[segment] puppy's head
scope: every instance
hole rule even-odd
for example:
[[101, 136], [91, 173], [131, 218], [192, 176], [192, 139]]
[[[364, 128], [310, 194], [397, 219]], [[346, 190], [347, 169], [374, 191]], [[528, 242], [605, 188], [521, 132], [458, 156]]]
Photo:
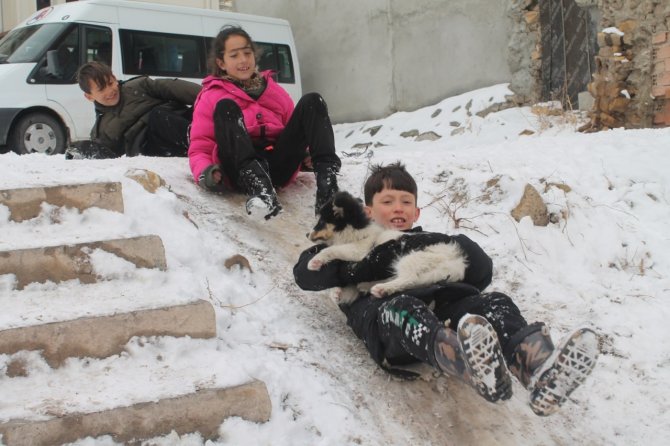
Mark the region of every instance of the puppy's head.
[[317, 216], [318, 220], [312, 231], [308, 234], [308, 238], [314, 242], [320, 242], [328, 244], [332, 244], [334, 235], [349, 226], [355, 229], [361, 229], [365, 227], [369, 224], [369, 220], [364, 210], [362, 202], [347, 192], [342, 191], [334, 194], [333, 198], [324, 204], [319, 211]]

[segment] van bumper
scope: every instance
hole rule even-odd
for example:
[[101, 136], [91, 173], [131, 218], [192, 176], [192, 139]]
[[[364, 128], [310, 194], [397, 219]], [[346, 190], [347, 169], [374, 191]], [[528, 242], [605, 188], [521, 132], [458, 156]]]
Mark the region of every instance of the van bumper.
[[17, 115], [23, 110], [19, 108], [15, 109], [11, 108], [0, 108], [0, 146], [6, 145], [12, 123]]

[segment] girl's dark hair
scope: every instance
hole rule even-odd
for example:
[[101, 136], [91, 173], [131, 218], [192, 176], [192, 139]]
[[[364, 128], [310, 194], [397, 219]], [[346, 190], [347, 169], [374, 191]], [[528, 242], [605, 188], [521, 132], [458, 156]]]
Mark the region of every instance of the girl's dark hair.
[[254, 54], [256, 54], [256, 47], [251, 37], [244, 29], [239, 26], [233, 25], [226, 25], [220, 29], [220, 30], [216, 37], [213, 39], [208, 57], [208, 71], [210, 75], [220, 76], [226, 73], [216, 64], [216, 58], [223, 58], [223, 53], [225, 49], [225, 43], [230, 36], [236, 35], [246, 39]]
[[411, 193], [417, 199], [418, 195], [417, 190], [417, 185], [413, 177], [407, 171], [404, 165], [398, 161], [385, 166], [380, 164], [371, 166], [369, 175], [364, 185], [364, 197], [366, 206], [371, 206], [374, 195], [380, 192], [384, 189], [389, 189], [398, 190]]
[[89, 94], [91, 93], [91, 80], [95, 83], [100, 90], [104, 89], [108, 83], [114, 76], [113, 72], [109, 66], [102, 62], [92, 61], [81, 66], [77, 72], [77, 80], [81, 90]]

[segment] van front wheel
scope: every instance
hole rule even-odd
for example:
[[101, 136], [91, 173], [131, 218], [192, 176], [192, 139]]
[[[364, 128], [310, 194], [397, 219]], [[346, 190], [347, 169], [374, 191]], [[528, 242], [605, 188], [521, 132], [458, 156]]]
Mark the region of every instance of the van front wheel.
[[18, 154], [42, 153], [49, 155], [64, 153], [66, 143], [65, 138], [65, 132], [62, 125], [55, 119], [49, 115], [44, 113], [31, 113], [20, 118], [13, 130], [9, 140], [9, 147]]

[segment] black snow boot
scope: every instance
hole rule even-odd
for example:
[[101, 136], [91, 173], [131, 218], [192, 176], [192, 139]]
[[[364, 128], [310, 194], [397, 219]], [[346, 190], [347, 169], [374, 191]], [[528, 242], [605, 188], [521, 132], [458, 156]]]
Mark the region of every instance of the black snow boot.
[[246, 210], [248, 214], [254, 216], [261, 215], [267, 220], [281, 212], [282, 208], [278, 201], [277, 195], [267, 170], [267, 166], [265, 162], [257, 160], [253, 160], [240, 170], [238, 179], [239, 185], [248, 196], [246, 203]]
[[337, 178], [337, 174], [339, 171], [339, 166], [333, 163], [329, 164], [322, 163], [314, 165], [314, 169], [317, 187], [315, 205], [315, 214], [318, 214], [319, 211], [324, 204], [329, 201], [338, 190]]
[[548, 329], [544, 324], [540, 324], [540, 329], [528, 335], [519, 343], [514, 352], [514, 363], [510, 365], [510, 370], [530, 392], [529, 399], [529, 405], [536, 414], [542, 416], [547, 416], [556, 412], [574, 390], [580, 386], [591, 372], [596, 364], [598, 353], [598, 342], [597, 335], [590, 328], [578, 328], [568, 335], [558, 347], [554, 347]]
[[116, 158], [120, 156], [108, 148], [90, 140], [76, 141], [69, 147], [65, 150], [65, 158], [69, 160], [76, 159], [105, 159]]
[[446, 327], [439, 331], [435, 340], [435, 356], [441, 370], [467, 382], [484, 398], [490, 402], [509, 399], [512, 395], [512, 387], [510, 374], [506, 366], [500, 345], [494, 329], [486, 319], [478, 315], [466, 314], [459, 322], [456, 332]]

